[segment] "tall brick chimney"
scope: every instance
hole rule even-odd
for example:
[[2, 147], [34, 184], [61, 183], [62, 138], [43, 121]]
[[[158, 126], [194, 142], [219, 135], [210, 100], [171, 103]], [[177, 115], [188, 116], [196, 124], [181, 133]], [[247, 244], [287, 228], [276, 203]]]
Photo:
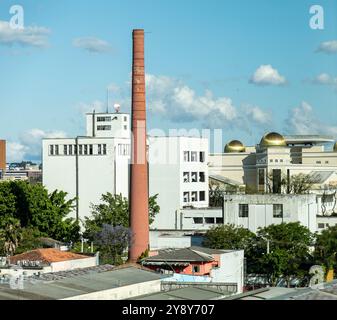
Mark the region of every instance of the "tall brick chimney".
[[144, 41], [144, 30], [133, 30], [133, 58], [132, 81], [132, 134], [133, 140], [131, 158], [130, 197], [130, 225], [133, 237], [129, 252], [129, 262], [136, 262], [142, 253], [144, 253], [149, 247], [149, 216], [148, 199], [149, 195], [148, 188], [148, 171], [146, 137], [146, 108], [145, 85]]
[[6, 141], [4, 140], [0, 140], [0, 172], [1, 170], [3, 175], [4, 174], [6, 170]]

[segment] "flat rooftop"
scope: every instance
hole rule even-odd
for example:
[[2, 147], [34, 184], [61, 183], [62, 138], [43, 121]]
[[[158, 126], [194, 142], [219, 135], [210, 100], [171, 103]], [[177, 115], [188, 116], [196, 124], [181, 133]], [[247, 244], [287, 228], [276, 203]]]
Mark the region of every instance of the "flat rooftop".
[[24, 290], [17, 290], [11, 289], [8, 284], [0, 284], [0, 300], [55, 300], [69, 298], [90, 293], [136, 284], [151, 281], [157, 280], [170, 276], [160, 274], [135, 267], [126, 267], [118, 269], [110, 265], [101, 266], [48, 274], [43, 274], [39, 277], [30, 277], [24, 280]]

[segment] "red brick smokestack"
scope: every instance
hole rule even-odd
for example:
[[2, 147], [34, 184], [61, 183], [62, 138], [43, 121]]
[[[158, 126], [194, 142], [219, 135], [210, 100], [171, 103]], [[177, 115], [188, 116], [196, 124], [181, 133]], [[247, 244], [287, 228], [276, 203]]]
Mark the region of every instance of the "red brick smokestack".
[[129, 261], [136, 262], [142, 253], [144, 253], [149, 247], [149, 220], [148, 199], [149, 195], [148, 188], [148, 170], [146, 146], [146, 109], [145, 86], [144, 40], [144, 30], [133, 30], [133, 59], [132, 82], [132, 124], [133, 144], [131, 158], [130, 204], [130, 225], [133, 236], [129, 254]]

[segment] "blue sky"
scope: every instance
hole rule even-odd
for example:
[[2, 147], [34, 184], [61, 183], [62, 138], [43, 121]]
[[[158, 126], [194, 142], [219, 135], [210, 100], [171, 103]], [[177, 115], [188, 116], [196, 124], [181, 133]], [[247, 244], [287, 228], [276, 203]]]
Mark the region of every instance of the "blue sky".
[[[9, 140], [9, 160], [38, 159], [40, 152], [40, 138], [47, 136], [73, 136], [85, 133], [83, 113], [93, 108], [104, 109], [106, 89], [110, 85], [111, 102], [121, 102], [123, 111], [129, 111], [130, 74], [131, 70], [132, 28], [144, 28], [146, 32], [146, 71], [148, 75], [148, 115], [149, 129], [160, 128], [167, 130], [171, 128], [222, 128], [224, 141], [236, 138], [247, 144], [256, 144], [264, 132], [274, 130], [284, 133], [322, 133], [337, 136], [337, 0], [316, 1], [266, 0], [200, 0], [88, 1], [50, 0], [10, 1], [0, 0], [0, 100], [1, 120], [0, 137]], [[14, 4], [23, 5], [26, 34], [9, 33], [5, 25], [10, 19], [9, 8]], [[314, 3], [324, 7], [324, 30], [314, 30], [309, 27], [310, 14], [309, 9]], [[36, 44], [36, 36], [43, 42]], [[325, 43], [324, 50], [316, 50]]]

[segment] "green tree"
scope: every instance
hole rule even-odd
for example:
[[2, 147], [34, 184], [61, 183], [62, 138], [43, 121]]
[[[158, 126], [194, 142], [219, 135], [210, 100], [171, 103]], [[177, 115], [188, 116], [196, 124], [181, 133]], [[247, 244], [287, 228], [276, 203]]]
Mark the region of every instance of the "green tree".
[[20, 240], [21, 240], [22, 236], [22, 229], [19, 220], [9, 216], [7, 216], [1, 220], [0, 227], [0, 241], [2, 242], [3, 250], [4, 253], [11, 256], [15, 254], [17, 248]]
[[252, 245], [255, 238], [255, 234], [247, 229], [242, 227], [237, 227], [231, 224], [223, 225], [215, 226], [210, 229], [206, 232], [203, 244], [207, 247], [215, 249], [241, 250], [249, 251]]
[[337, 255], [336, 257], [337, 249], [337, 226], [332, 226], [327, 229], [322, 231], [322, 233], [317, 235], [316, 238], [314, 256], [316, 263], [324, 265], [328, 270], [334, 268], [336, 271], [337, 267]]
[[[93, 240], [95, 235], [100, 232], [104, 224], [111, 225], [114, 227], [121, 226], [127, 228], [129, 227], [129, 204], [128, 199], [120, 195], [114, 195], [109, 193], [102, 195], [101, 199], [102, 203], [98, 205], [92, 205], [92, 217], [85, 217], [84, 224], [85, 228], [84, 237], [90, 240]], [[157, 203], [157, 199], [158, 195], [149, 197], [149, 223], [152, 224], [157, 213], [159, 213], [160, 209], [159, 205]]]
[[[293, 277], [303, 278], [308, 271], [307, 266], [312, 260], [309, 249], [313, 244], [314, 240], [314, 236], [309, 229], [303, 226], [298, 222], [292, 223], [283, 223], [276, 225], [271, 225], [265, 228], [260, 228], [257, 233], [256, 244], [254, 252], [256, 268], [266, 274], [267, 274], [273, 285], [276, 277], [282, 275], [287, 282], [289, 287], [292, 276]], [[269, 255], [267, 252], [267, 247], [269, 241]]]

